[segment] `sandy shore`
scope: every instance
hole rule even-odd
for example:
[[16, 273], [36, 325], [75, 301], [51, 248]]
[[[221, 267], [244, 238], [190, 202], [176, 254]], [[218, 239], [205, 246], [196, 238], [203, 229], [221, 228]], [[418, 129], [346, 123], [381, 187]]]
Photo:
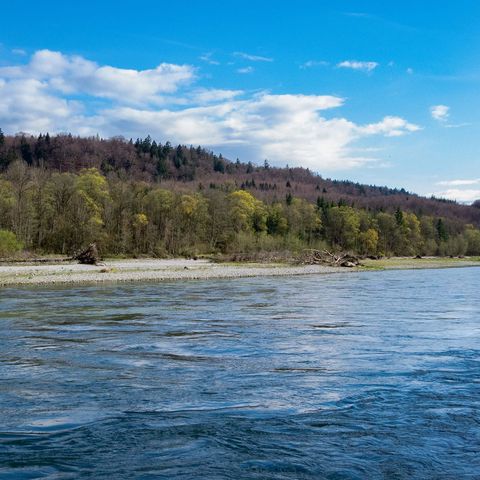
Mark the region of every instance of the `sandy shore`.
[[459, 259], [437, 258], [414, 259], [408, 258], [392, 258], [372, 261], [364, 261], [364, 266], [352, 269], [313, 265], [257, 264], [221, 264], [203, 260], [169, 259], [149, 259], [107, 260], [104, 265], [98, 266], [80, 265], [72, 262], [45, 264], [20, 264], [0, 265], [0, 286], [18, 285], [81, 284], [112, 282], [177, 280], [231, 278], [269, 276], [286, 276], [315, 274], [341, 273], [363, 270], [422, 269], [468, 267], [480, 266], [480, 259]]
[[219, 264], [203, 260], [192, 260], [180, 259], [162, 260], [156, 259], [138, 260], [131, 259], [106, 261], [104, 266], [97, 266], [81, 265], [73, 263], [59, 264], [17, 264], [0, 266], [0, 286], [34, 284], [32, 285], [94, 283], [136, 281], [151, 281], [195, 279], [235, 278], [242, 277], [298, 275], [334, 273], [347, 271], [347, 269], [322, 266], [294, 266], [265, 264]]

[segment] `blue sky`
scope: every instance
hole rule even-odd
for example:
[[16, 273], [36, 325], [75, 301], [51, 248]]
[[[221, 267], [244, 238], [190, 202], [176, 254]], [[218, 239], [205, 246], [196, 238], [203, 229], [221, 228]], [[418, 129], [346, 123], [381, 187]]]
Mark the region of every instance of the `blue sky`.
[[433, 193], [466, 202], [480, 197], [480, 139], [477, 132], [480, 101], [480, 3], [474, 0], [413, 2], [349, 1], [235, 1], [171, 2], [139, 0], [135, 2], [9, 2], [2, 6], [3, 23], [0, 32], [0, 127], [7, 132], [71, 131], [80, 134], [143, 136], [150, 134], [159, 140], [204, 145], [231, 158], [262, 163], [266, 157], [274, 165], [303, 165], [325, 176], [406, 188], [424, 194]]

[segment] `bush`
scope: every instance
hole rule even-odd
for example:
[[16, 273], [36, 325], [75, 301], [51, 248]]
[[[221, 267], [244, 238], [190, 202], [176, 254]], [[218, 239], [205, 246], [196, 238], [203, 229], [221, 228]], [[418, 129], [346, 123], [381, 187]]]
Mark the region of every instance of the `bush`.
[[15, 253], [22, 249], [23, 247], [22, 243], [17, 240], [16, 235], [12, 232], [5, 230], [0, 230], [0, 257], [7, 257], [11, 256]]

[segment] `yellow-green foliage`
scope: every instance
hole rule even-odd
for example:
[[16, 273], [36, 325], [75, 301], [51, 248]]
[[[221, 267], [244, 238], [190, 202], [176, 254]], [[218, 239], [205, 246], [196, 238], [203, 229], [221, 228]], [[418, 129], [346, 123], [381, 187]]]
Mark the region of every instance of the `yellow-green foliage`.
[[373, 255], [377, 254], [378, 245], [379, 233], [374, 229], [370, 227], [367, 231], [359, 233], [359, 241], [361, 252], [366, 254]]
[[230, 203], [231, 217], [233, 226], [237, 232], [262, 232], [266, 231], [267, 212], [264, 204], [248, 192], [243, 190], [239, 190], [231, 193], [228, 198]]
[[5, 230], [0, 230], [0, 257], [10, 257], [23, 248], [22, 243], [17, 240], [16, 236], [13, 232]]
[[0, 177], [0, 222], [6, 254], [21, 247], [20, 241], [29, 249], [49, 253], [69, 253], [95, 240], [103, 254], [124, 255], [132, 254], [171, 255], [219, 252], [248, 252], [282, 250], [298, 251], [304, 248], [324, 248], [355, 251], [362, 254], [409, 255], [480, 255], [480, 231], [473, 226], [438, 217], [418, 216], [411, 212], [368, 211], [354, 208], [341, 201], [336, 204], [320, 198], [315, 205], [291, 194], [285, 199], [265, 203], [246, 190], [236, 190], [233, 183], [217, 188], [203, 188], [197, 192], [174, 183], [171, 189], [165, 187], [166, 183], [158, 184], [120, 179], [117, 175], [107, 178], [94, 168], [74, 173], [61, 173], [26, 167], [22, 162], [13, 162]]

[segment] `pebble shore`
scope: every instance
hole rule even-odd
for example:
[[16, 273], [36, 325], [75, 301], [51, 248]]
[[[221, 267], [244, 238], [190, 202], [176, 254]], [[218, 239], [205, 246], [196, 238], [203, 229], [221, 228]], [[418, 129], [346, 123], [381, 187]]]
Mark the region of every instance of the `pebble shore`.
[[238, 265], [215, 263], [204, 260], [187, 260], [181, 259], [161, 260], [157, 259], [139, 260], [132, 259], [106, 261], [104, 265], [92, 266], [72, 263], [52, 264], [25, 264], [4, 265], [0, 266], [0, 286], [19, 285], [81, 284], [90, 284], [110, 282], [152, 281], [206, 279], [234, 278], [266, 276], [281, 276], [336, 273], [350, 271], [349, 269], [315, 265], [306, 265], [292, 266], [276, 264], [246, 264]]

